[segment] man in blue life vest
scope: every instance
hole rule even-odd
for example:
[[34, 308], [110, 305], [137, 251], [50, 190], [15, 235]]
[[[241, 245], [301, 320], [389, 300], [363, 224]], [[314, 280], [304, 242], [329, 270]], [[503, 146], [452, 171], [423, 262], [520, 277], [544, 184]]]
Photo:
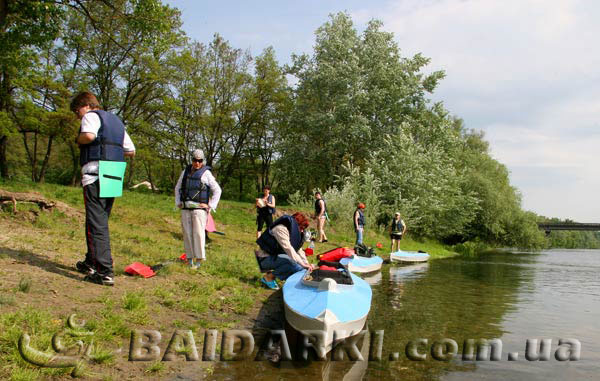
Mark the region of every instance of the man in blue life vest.
[[221, 188], [212, 174], [209, 166], [204, 166], [204, 152], [197, 148], [192, 154], [193, 158], [192, 163], [182, 171], [175, 188], [175, 205], [181, 209], [181, 217], [186, 257], [191, 268], [196, 269], [200, 267], [200, 261], [206, 260], [205, 247], [206, 236], [205, 231], [209, 210], [216, 210], [221, 194]]
[[114, 201], [112, 197], [100, 197], [100, 190], [98, 173], [100, 160], [109, 161], [124, 161], [124, 157], [133, 157], [135, 153], [135, 148], [121, 120], [114, 114], [101, 110], [97, 99], [91, 92], [81, 92], [73, 98], [70, 107], [81, 121], [81, 126], [76, 141], [80, 148], [80, 163], [82, 167], [82, 182], [86, 215], [85, 229], [86, 233], [87, 252], [84, 260], [76, 263], [77, 270], [87, 276], [83, 280], [108, 286], [114, 286], [114, 273], [110, 242], [108, 222]]

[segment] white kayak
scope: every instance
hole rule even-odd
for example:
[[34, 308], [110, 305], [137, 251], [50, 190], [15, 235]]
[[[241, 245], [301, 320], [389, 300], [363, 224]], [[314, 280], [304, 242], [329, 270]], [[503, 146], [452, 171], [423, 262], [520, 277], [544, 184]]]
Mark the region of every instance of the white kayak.
[[382, 258], [378, 256], [367, 257], [363, 257], [356, 255], [352, 257], [342, 258], [340, 261], [341, 264], [348, 267], [349, 271], [359, 273], [368, 273], [380, 270], [383, 262]]
[[341, 284], [342, 280], [338, 284], [334, 279], [326, 277], [318, 281], [314, 281], [311, 274], [306, 271], [301, 271], [294, 274], [287, 279], [283, 287], [283, 297], [286, 321], [295, 329], [300, 332], [307, 331], [317, 331], [321, 336], [318, 340], [320, 349], [326, 353], [332, 348], [334, 340], [342, 339], [353, 336], [363, 329], [371, 306], [372, 292], [370, 285], [359, 277], [351, 273], [345, 275], [347, 282], [349, 274], [352, 284]]
[[405, 251], [399, 250], [401, 251], [392, 252], [390, 255], [390, 260], [394, 262], [425, 262], [429, 260], [429, 254], [423, 252], [409, 251]]

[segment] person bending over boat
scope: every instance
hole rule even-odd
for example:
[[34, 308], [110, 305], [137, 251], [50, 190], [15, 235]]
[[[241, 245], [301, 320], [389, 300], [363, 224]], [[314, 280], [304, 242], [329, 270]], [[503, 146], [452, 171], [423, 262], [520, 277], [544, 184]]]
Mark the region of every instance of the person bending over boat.
[[304, 231], [309, 225], [308, 219], [301, 213], [297, 212], [291, 216], [284, 215], [279, 218], [272, 224], [271, 228], [265, 231], [256, 241], [260, 248], [255, 252], [261, 271], [266, 271], [261, 280], [262, 284], [271, 289], [280, 289], [275, 279], [285, 280], [293, 274], [304, 269], [314, 269], [308, 261], [302, 247], [305, 240]]
[[[400, 250], [400, 242], [406, 230], [406, 225], [402, 218], [400, 213], [396, 212], [392, 221], [391, 226], [391, 232], [390, 236], [391, 240], [391, 252], [398, 251]], [[395, 245], [397, 247], [395, 251], [394, 249]]]

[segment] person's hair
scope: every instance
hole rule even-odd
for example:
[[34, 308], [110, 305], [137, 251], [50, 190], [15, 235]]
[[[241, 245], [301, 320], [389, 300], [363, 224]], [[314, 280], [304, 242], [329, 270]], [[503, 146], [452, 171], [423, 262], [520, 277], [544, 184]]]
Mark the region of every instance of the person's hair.
[[297, 212], [292, 215], [292, 216], [296, 221], [301, 229], [305, 229], [309, 226], [309, 222], [307, 218], [304, 214], [300, 212]]
[[75, 112], [81, 108], [81, 107], [88, 106], [93, 109], [99, 109], [100, 105], [95, 95], [88, 91], [84, 91], [77, 94], [71, 101], [70, 106], [71, 111]]
[[265, 185], [263, 188], [263, 190], [269, 190], [270, 192], [271, 188], [269, 185]]
[[315, 191], [315, 196], [320, 195], [321, 195], [321, 193], [317, 191], [316, 193]]
[[363, 209], [365, 208], [365, 204], [361, 202], [359, 202], [357, 206], [358, 208]]

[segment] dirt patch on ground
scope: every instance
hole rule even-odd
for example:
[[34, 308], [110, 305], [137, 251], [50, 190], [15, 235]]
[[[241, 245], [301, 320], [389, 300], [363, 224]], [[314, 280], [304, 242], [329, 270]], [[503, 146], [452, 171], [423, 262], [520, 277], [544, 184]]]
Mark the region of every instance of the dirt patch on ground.
[[[19, 213], [17, 210], [17, 203], [26, 203], [38, 205], [40, 211], [50, 211], [55, 210], [70, 218], [75, 218], [79, 220], [82, 220], [84, 216], [82, 212], [61, 201], [48, 199], [36, 192], [29, 192], [25, 193], [17, 192], [10, 192], [0, 189], [0, 201], [6, 209], [7, 204], [12, 210], [13, 214]], [[38, 214], [34, 212], [34, 216]]]

